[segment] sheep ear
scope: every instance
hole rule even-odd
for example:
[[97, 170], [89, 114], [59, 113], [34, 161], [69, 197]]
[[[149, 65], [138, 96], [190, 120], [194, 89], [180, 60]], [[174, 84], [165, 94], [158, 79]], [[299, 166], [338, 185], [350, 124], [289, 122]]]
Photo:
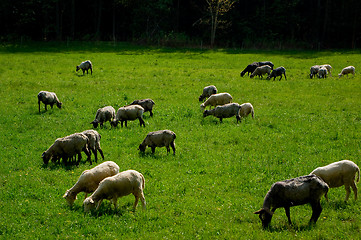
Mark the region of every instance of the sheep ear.
[[256, 214], [260, 214], [266, 210], [263, 209], [261, 209], [255, 212], [253, 213]]
[[90, 203], [93, 204], [94, 204], [94, 200], [92, 199], [90, 199]]

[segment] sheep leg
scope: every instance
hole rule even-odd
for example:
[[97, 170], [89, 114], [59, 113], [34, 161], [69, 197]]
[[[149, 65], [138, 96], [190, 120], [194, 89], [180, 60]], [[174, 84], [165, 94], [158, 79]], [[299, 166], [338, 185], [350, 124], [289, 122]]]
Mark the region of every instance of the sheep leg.
[[52, 109], [53, 109], [53, 105], [55, 104], [50, 104], [51, 108]]
[[220, 118], [220, 123], [222, 123], [222, 119], [224, 118]]
[[171, 142], [170, 145], [171, 146], [173, 151], [173, 155], [175, 155], [175, 146], [174, 142]]
[[47, 104], [45, 104], [45, 111], [47, 111]]
[[138, 118], [140, 123], [140, 127], [143, 125], [145, 128], [145, 123], [143, 119], [140, 117]]
[[39, 114], [40, 112], [40, 100], [38, 101], [39, 109]]
[[355, 200], [357, 200], [357, 190], [358, 192], [357, 187], [354, 181], [353, 181], [351, 185], [352, 189], [353, 189], [354, 195]]
[[282, 75], [281, 73], [279, 81], [282, 79]]
[[123, 120], [121, 120], [121, 127], [123, 127]]
[[82, 158], [82, 156], [80, 152], [76, 153], [78, 154], [78, 160], [76, 164], [76, 165], [80, 165], [79, 164]]
[[143, 210], [146, 210], [146, 202], [143, 192], [141, 192], [140, 197], [142, 204], [142, 206]]
[[286, 215], [288, 219], [289, 224], [292, 225], [291, 219], [290, 216], [290, 207], [284, 207]]
[[287, 80], [286, 75], [284, 72], [285, 80]]
[[156, 147], [155, 146], [151, 146], [151, 150], [153, 154], [155, 153], [155, 149]]
[[150, 112], [150, 117], [153, 117], [153, 113], [151, 109], [149, 112]]
[[312, 208], [312, 217], [311, 215], [310, 223], [316, 223], [322, 211], [322, 207], [321, 206], [320, 201], [316, 201], [318, 202], [312, 202], [310, 203]]
[[103, 200], [102, 198], [101, 200], [99, 200], [97, 205], [96, 210], [98, 210]]
[[345, 185], [346, 194], [345, 201], [347, 201], [351, 192], [350, 187], [350, 185], [346, 184]]
[[115, 211], [117, 208], [117, 197], [114, 197], [112, 200], [112, 201], [114, 205]]
[[95, 148], [90, 150], [93, 152], [95, 158], [95, 162], [97, 162], [98, 158], [97, 157], [97, 150]]
[[133, 210], [135, 211], [138, 204], [139, 198], [139, 196], [135, 194], [134, 195], [135, 197], [135, 201], [133, 206]]
[[98, 148], [98, 150], [103, 160], [104, 160], [104, 157], [103, 152], [101, 148]]

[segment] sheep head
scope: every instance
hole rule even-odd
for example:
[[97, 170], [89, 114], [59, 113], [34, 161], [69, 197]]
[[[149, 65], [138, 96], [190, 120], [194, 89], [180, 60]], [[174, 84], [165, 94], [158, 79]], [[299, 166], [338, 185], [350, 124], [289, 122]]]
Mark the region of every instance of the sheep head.
[[84, 212], [88, 212], [93, 209], [95, 208], [95, 204], [94, 200], [89, 197], [85, 199], [83, 203], [84, 208]]
[[269, 225], [269, 224], [271, 221], [273, 214], [269, 209], [268, 209], [263, 208], [259, 210], [253, 213], [255, 214], [259, 214], [259, 217], [261, 220], [263, 228], [267, 228]]
[[44, 164], [48, 164], [51, 156], [49, 156], [51, 155], [46, 152], [43, 152], [41, 157], [42, 157]]
[[142, 151], [140, 152], [145, 152], [146, 146], [147, 145], [140, 144], [138, 150]]
[[98, 127], [98, 123], [99, 123], [97, 119], [96, 119], [89, 124], [93, 124], [93, 127], [96, 128]]

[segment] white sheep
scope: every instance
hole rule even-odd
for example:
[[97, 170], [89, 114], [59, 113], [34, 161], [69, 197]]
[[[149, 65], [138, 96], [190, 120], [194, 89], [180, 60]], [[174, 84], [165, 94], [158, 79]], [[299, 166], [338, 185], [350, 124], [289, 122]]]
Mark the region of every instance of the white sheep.
[[335, 162], [323, 167], [319, 167], [312, 171], [311, 174], [315, 174], [324, 180], [328, 184], [330, 188], [340, 187], [344, 185], [345, 186], [346, 194], [345, 201], [347, 201], [351, 192], [350, 187], [351, 187], [354, 193], [355, 200], [357, 200], [357, 187], [355, 183], [355, 180], [356, 173], [358, 173], [357, 180], [358, 183], [360, 179], [360, 169], [356, 164], [351, 161], [347, 160], [343, 160], [341, 161]]
[[97, 152], [98, 150], [101, 155], [101, 156], [104, 161], [104, 157], [103, 152], [100, 146], [101, 135], [96, 131], [94, 130], [86, 130], [82, 132], [82, 133], [87, 136], [89, 140], [88, 145], [89, 151], [90, 149], [93, 153], [95, 158], [95, 162], [97, 162]]
[[237, 103], [229, 103], [221, 106], [217, 106], [216, 108], [209, 110], [205, 110], [203, 113], [203, 117], [205, 117], [211, 115], [215, 116], [215, 117], [219, 118], [221, 123], [223, 118], [229, 118], [235, 116], [236, 116], [237, 122], [238, 124], [238, 121], [241, 121], [240, 114], [241, 105], [240, 105]]
[[323, 67], [327, 69], [327, 71], [331, 78], [332, 74], [331, 73], [332, 69], [331, 65], [328, 64], [324, 64], [319, 66], [322, 68]]
[[[241, 118], [244, 118], [247, 117], [250, 113], [253, 119], [254, 117], [254, 109], [252, 104], [250, 103], [244, 103], [240, 105], [241, 109], [240, 108], [240, 112], [239, 114]], [[241, 122], [241, 119], [240, 120]]]
[[152, 99], [147, 98], [149, 99], [134, 100], [130, 105], [141, 105], [139, 106], [143, 107], [144, 111], [145, 112], [149, 111], [150, 113], [150, 117], [154, 116], [153, 115], [153, 111], [152, 113], [153, 105], [154, 107], [155, 103]]
[[54, 143], [44, 152], [43, 151], [42, 157], [44, 164], [48, 164], [48, 163], [51, 158], [56, 160], [57, 159], [62, 158], [65, 164], [67, 164], [67, 160], [73, 156], [78, 155], [78, 160], [77, 164], [79, 163], [82, 157], [81, 155], [81, 151], [84, 151], [87, 156], [87, 160], [92, 164], [90, 157], [90, 153], [88, 149], [88, 144], [89, 140], [87, 136], [81, 133], [77, 133], [61, 138], [56, 139]]
[[250, 76], [250, 78], [253, 78], [254, 76], [258, 76], [262, 79], [264, 74], [268, 74], [269, 77], [270, 74], [272, 69], [271, 66], [267, 65], [262, 65], [264, 66], [257, 67], [254, 71]]
[[113, 203], [116, 210], [117, 206], [117, 200], [119, 197], [126, 196], [132, 193], [135, 197], [135, 201], [133, 206], [134, 212], [136, 208], [140, 197], [141, 202], [144, 210], [146, 207], [146, 203], [143, 190], [145, 186], [145, 180], [142, 174], [134, 170], [128, 170], [119, 173], [113, 176], [103, 179], [100, 183], [98, 187], [91, 196], [85, 199], [83, 203], [85, 212], [88, 212], [96, 207], [96, 210], [98, 210], [103, 200], [106, 199], [111, 200]]
[[340, 74], [337, 75], [340, 77], [344, 75], [347, 75], [351, 73], [351, 74], [355, 75], [355, 67], [353, 66], [347, 66], [349, 67], [345, 67], [344, 70], [343, 68]]
[[315, 65], [311, 67], [310, 70], [310, 76], [311, 80], [314, 76], [316, 76], [320, 68], [320, 66], [319, 65]]
[[42, 91], [40, 91], [37, 96], [38, 97], [39, 113], [40, 111], [40, 102], [43, 102], [45, 105], [45, 109], [47, 112], [47, 105], [50, 105], [52, 109], [54, 104], [56, 104], [59, 109], [62, 107], [62, 102], [60, 102], [57, 96], [54, 92]]
[[139, 119], [140, 125], [141, 127], [143, 125], [145, 128], [145, 123], [143, 119], [144, 108], [139, 105], [130, 105], [128, 106], [122, 107], [118, 109], [115, 119], [111, 122], [111, 124], [114, 128], [115, 127], [118, 125], [119, 121], [121, 122], [121, 127], [123, 127], [123, 122], [125, 122], [125, 126], [127, 127], [127, 121], [132, 121], [136, 119]]
[[318, 72], [318, 77], [321, 78], [326, 78], [327, 76], [327, 69], [324, 67], [320, 67], [319, 71]]
[[201, 111], [202, 111], [208, 106], [213, 106], [215, 107], [219, 105], [223, 105], [229, 103], [231, 103], [233, 98], [232, 97], [229, 93], [217, 93], [219, 94], [214, 94], [209, 97], [205, 102], [200, 105]]
[[103, 123], [107, 122], [108, 120], [111, 124], [111, 122], [115, 117], [115, 109], [111, 106], [105, 106], [107, 107], [99, 108], [96, 113], [95, 120], [94, 120], [89, 124], [93, 124], [93, 127], [96, 128], [97, 128], [98, 124], [100, 124], [100, 127], [103, 127]]
[[85, 170], [81, 175], [78, 180], [73, 187], [66, 191], [63, 197], [71, 207], [77, 198], [77, 194], [81, 192], [85, 192], [84, 200], [86, 198], [88, 193], [94, 192], [98, 187], [100, 182], [107, 177], [113, 176], [119, 173], [119, 166], [114, 162], [110, 161], [106, 161], [89, 170]]
[[199, 101], [203, 101], [205, 98], [209, 98], [212, 94], [217, 94], [217, 88], [213, 85], [208, 86], [204, 87], [203, 92], [199, 97]]
[[327, 184], [322, 179], [315, 175], [308, 175], [286, 180], [277, 182], [273, 184], [268, 192], [265, 197], [262, 209], [259, 210], [253, 213], [258, 214], [261, 220], [263, 228], [267, 228], [271, 220], [274, 213], [277, 208], [284, 208], [289, 224], [292, 224], [290, 216], [290, 207], [295, 206], [301, 205], [309, 203], [312, 208], [312, 215], [309, 223], [316, 223], [322, 211], [322, 208], [320, 202], [321, 197], [324, 195], [326, 196], [329, 188]]
[[86, 70], [88, 75], [88, 72], [89, 68], [91, 72], [91, 76], [92, 74], [92, 64], [90, 60], [85, 60], [87, 61], [82, 62], [80, 65], [76, 66], [76, 71], [80, 70], [81, 69], [83, 73], [83, 76]]
[[140, 144], [138, 149], [142, 152], [144, 152], [147, 146], [151, 147], [152, 153], [154, 154], [156, 146], [157, 147], [166, 147], [168, 154], [170, 150], [169, 146], [171, 146], [173, 151], [173, 154], [175, 154], [175, 147], [174, 140], [176, 139], [176, 135], [173, 131], [167, 130], [158, 130], [160, 131], [149, 132], [141, 144]]

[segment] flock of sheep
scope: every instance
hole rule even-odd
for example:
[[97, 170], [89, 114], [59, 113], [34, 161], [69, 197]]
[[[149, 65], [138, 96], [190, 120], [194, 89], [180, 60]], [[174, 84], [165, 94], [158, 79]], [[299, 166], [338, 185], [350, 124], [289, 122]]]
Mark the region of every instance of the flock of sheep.
[[[310, 203], [312, 210], [311, 223], [316, 223], [322, 211], [320, 202], [322, 195], [328, 200], [327, 195], [329, 188], [345, 186], [346, 194], [345, 201], [348, 200], [352, 187], [355, 200], [357, 199], [357, 187], [355, 182], [356, 174], [358, 183], [360, 179], [360, 168], [350, 160], [343, 160], [323, 167], [317, 168], [308, 175], [277, 182], [273, 184], [264, 199], [263, 207], [254, 214], [258, 214], [264, 228], [268, 227], [276, 208], [284, 208], [289, 223], [291, 224], [290, 213], [290, 207]], [[72, 206], [77, 197], [77, 193], [85, 192], [85, 200], [83, 201], [84, 211], [87, 212], [94, 208], [98, 209], [103, 200], [107, 199], [113, 202], [115, 209], [117, 205], [117, 198], [131, 194], [135, 195], [134, 211], [140, 198], [144, 210], [147, 207], [143, 191], [145, 186], [145, 180], [142, 174], [134, 170], [119, 172], [119, 167], [115, 162], [106, 161], [89, 170], [83, 172], [74, 186], [65, 192], [64, 197], [68, 204]], [[78, 165], [81, 159], [81, 152], [85, 152], [91, 165], [91, 150], [97, 163], [97, 151], [104, 157], [100, 144], [101, 135], [95, 130], [87, 130], [80, 133], [75, 133], [65, 137], [56, 139], [54, 143], [42, 154], [44, 164], [48, 164], [49, 160], [56, 162], [62, 160], [65, 164], [74, 158]], [[212, 115], [220, 120], [236, 116], [237, 122], [250, 114], [254, 119], [254, 110], [251, 103], [238, 104], [232, 102], [233, 98], [229, 93], [219, 93], [215, 85], [205, 86], [198, 100], [203, 102], [200, 106], [204, 117]], [[130, 105], [119, 108], [117, 113], [112, 106], [107, 106], [97, 110], [95, 118], [91, 123], [95, 129], [109, 121], [111, 126], [116, 127], [119, 122], [127, 127], [127, 121], [139, 120], [140, 126], [144, 126], [143, 113], [149, 111], [151, 117], [154, 104], [152, 99], [134, 100]], [[169, 130], [160, 130], [153, 132], [149, 132], [138, 148], [141, 152], [145, 151], [146, 147], [150, 147], [153, 154], [156, 147], [166, 147], [168, 154], [171, 146], [174, 155], [176, 134]], [[286, 76], [286, 70], [283, 66], [273, 69], [273, 62], [255, 62], [247, 66], [241, 73], [241, 76], [251, 73], [250, 77], [268, 75], [267, 79]], [[61, 108], [62, 104], [54, 92], [41, 91], [38, 95], [39, 113], [41, 102], [45, 104], [45, 111], [48, 105]], [[327, 64], [312, 66], [310, 70], [310, 78], [317, 75], [321, 78], [331, 73], [332, 67]], [[90, 69], [92, 75], [92, 63], [88, 60], [76, 67], [76, 71], [81, 69], [84, 73]], [[343, 69], [339, 76], [345, 75], [349, 73], [355, 74], [355, 68], [351, 66]], [[214, 109], [205, 110], [207, 106]], [[92, 195], [87, 197], [88, 192]]]

